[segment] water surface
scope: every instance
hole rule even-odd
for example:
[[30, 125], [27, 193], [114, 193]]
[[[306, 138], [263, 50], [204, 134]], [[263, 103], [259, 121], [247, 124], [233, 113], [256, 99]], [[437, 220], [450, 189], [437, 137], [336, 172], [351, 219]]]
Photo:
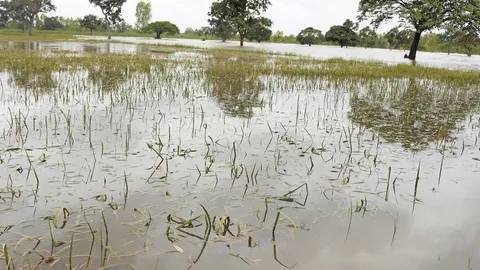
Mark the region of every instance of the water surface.
[[[198, 61], [209, 61], [197, 54], [182, 54], [181, 60], [162, 69], [153, 67], [149, 72], [109, 68], [48, 71], [30, 76], [12, 68], [0, 72], [0, 233], [0, 243], [6, 244], [17, 268], [34, 269], [37, 264], [63, 270], [69, 262], [70, 242], [73, 234], [72, 264], [82, 269], [106, 266], [127, 270], [129, 264], [142, 269], [188, 269], [194, 261], [193, 269], [280, 269], [286, 266], [296, 269], [465, 269], [479, 265], [479, 197], [480, 153], [478, 138], [480, 130], [479, 95], [475, 87], [460, 88], [413, 79], [333, 82], [322, 79], [289, 78], [273, 74], [260, 76], [252, 82], [240, 72], [219, 77], [215, 64], [199, 68]], [[63, 42], [59, 43], [31, 43], [25, 49], [139, 53], [149, 46], [111, 43], [108, 50], [105, 44]], [[69, 209], [65, 226], [63, 214], [61, 208]], [[205, 209], [211, 218], [210, 235]]]

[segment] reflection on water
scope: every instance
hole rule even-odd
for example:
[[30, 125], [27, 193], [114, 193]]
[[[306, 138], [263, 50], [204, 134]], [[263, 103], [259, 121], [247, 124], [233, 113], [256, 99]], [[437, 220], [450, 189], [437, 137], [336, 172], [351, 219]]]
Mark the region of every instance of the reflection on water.
[[[133, 265], [140, 269], [224, 269], [282, 269], [282, 264], [299, 269], [461, 269], [478, 264], [478, 210], [471, 206], [479, 204], [477, 176], [480, 172], [478, 141], [480, 122], [477, 89], [414, 79], [329, 81], [321, 78], [285, 77], [274, 73], [264, 74], [255, 65], [276, 60], [266, 56], [250, 58], [178, 54], [156, 67], [121, 63], [115, 58], [105, 58], [90, 65], [32, 72], [10, 67], [1, 72], [0, 115], [0, 207], [0, 244], [6, 244], [17, 269], [63, 268], [70, 263], [78, 269], [96, 269], [104, 265], [119, 270]], [[108, 52], [104, 44], [74, 45], [98, 52]], [[118, 51], [119, 46], [143, 47], [111, 43], [110, 51]], [[412, 213], [413, 201], [418, 205]]]
[[[355, 48], [356, 47], [340, 48], [333, 46], [315, 46], [309, 47], [296, 44], [246, 43], [244, 49], [263, 50], [277, 53], [296, 54], [303, 56], [309, 56], [323, 59], [336, 58], [385, 62], [391, 64], [406, 64], [419, 65], [451, 69], [468, 70], [480, 70], [480, 56], [475, 56], [469, 57], [465, 55], [422, 52], [418, 52], [418, 58], [416, 62], [411, 61], [403, 58], [404, 52], [395, 50]], [[172, 50], [164, 51], [152, 45], [164, 44], [165, 45], [184, 45], [205, 48], [222, 48], [239, 49], [237, 42], [233, 41], [224, 43], [220, 41], [208, 41], [181, 39], [163, 39], [159, 40], [155, 39], [131, 37], [111, 37], [115, 41], [132, 43], [130, 44], [100, 42], [88, 43], [90, 39], [103, 41], [105, 38], [101, 37], [79, 36], [80, 39], [85, 39], [85, 42], [9, 42], [9, 46], [28, 49], [56, 50], [63, 50], [83, 52], [94, 52], [103, 53], [107, 52], [126, 53], [171, 53]]]
[[211, 88], [210, 95], [216, 98], [218, 102], [222, 107], [226, 114], [235, 117], [243, 117], [250, 118], [254, 116], [253, 108], [259, 108], [263, 107], [263, 103], [260, 99], [260, 94], [264, 89], [263, 83], [259, 82], [259, 74], [252, 68], [251, 63], [245, 63], [246, 59], [238, 59], [228, 59], [224, 60], [214, 59], [212, 64], [208, 64], [206, 72], [206, 80]]
[[[413, 63], [409, 60], [404, 58], [405, 51], [381, 49], [369, 49], [352, 47], [346, 48], [341, 48], [333, 46], [304, 46], [297, 44], [256, 43], [245, 42], [245, 49], [262, 50], [279, 53], [291, 53], [324, 59], [333, 58], [356, 59], [360, 60], [385, 62], [394, 64], [403, 63]], [[453, 69], [480, 70], [480, 56], [476, 56], [469, 57], [465, 55], [423, 52], [418, 52], [417, 57], [417, 61], [412, 64]], [[138, 44], [157, 44], [176, 45], [176, 44], [200, 47], [209, 48], [240, 48], [238, 41], [229, 41], [224, 43], [220, 41], [207, 41], [183, 39], [164, 39], [158, 40], [149, 38], [127, 37], [112, 37], [113, 40]], [[89, 39], [106, 41], [106, 37], [102, 37], [78, 36], [79, 38], [89, 40]]]
[[404, 89], [392, 90], [388, 91], [381, 87], [369, 88], [365, 92], [354, 96], [352, 100], [350, 116], [353, 121], [367, 127], [378, 131], [383, 138], [390, 142], [401, 143], [404, 148], [415, 150], [427, 148], [431, 142], [443, 141], [448, 142], [456, 139], [455, 133], [458, 123], [464, 121], [470, 114], [479, 112], [480, 95], [475, 89], [460, 91], [445, 89], [441, 86], [430, 82], [409, 79], [399, 83], [405, 85]]

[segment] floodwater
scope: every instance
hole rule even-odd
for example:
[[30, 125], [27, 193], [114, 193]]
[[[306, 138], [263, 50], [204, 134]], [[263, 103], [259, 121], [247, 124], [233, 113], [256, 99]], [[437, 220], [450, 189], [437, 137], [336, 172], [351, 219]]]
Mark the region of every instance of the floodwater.
[[[480, 95], [477, 89], [442, 88], [432, 84], [406, 79], [395, 82], [375, 81], [351, 87], [348, 82], [332, 84], [321, 79], [285, 78], [274, 74], [260, 77], [255, 84], [237, 84], [239, 73], [217, 81], [209, 72], [187, 64], [179, 64], [163, 71], [152, 69], [151, 74], [106, 72], [98, 75], [91, 70], [52, 72], [46, 78], [41, 73], [26, 82], [15, 69], [0, 72], [0, 244], [5, 244], [16, 269], [48, 268], [67, 269], [71, 259], [72, 268], [151, 269], [281, 269], [288, 267], [295, 269], [475, 269], [480, 265], [480, 221], [479, 198], [480, 152], [478, 138], [480, 130]], [[26, 49], [106, 52], [104, 44], [67, 42], [27, 45]], [[138, 52], [140, 46], [111, 43], [108, 50]], [[4, 253], [0, 263], [6, 263]]]
[[[315, 45], [310, 47], [297, 44], [254, 43], [246, 42], [244, 48], [256, 50], [261, 50], [278, 53], [294, 54], [313, 57], [323, 59], [336, 58], [340, 58], [352, 60], [375, 61], [385, 62], [394, 64], [405, 63], [411, 64], [413, 62], [403, 57], [409, 51], [350, 47], [352, 48], [343, 48], [332, 46], [323, 46]], [[470, 57], [460, 54], [432, 53], [419, 51], [417, 55], [417, 59], [414, 63], [419, 65], [444, 68], [453, 69], [480, 70], [480, 56], [476, 55]], [[150, 44], [183, 45], [207, 48], [239, 48], [239, 41], [228, 41], [224, 43], [220, 41], [212, 40], [205, 41], [189, 39], [162, 39], [158, 40], [151, 38], [127, 37], [112, 37], [112, 41], [116, 41], [140, 44]], [[88, 40], [106, 40], [106, 37], [98, 36], [78, 36], [78, 38]]]

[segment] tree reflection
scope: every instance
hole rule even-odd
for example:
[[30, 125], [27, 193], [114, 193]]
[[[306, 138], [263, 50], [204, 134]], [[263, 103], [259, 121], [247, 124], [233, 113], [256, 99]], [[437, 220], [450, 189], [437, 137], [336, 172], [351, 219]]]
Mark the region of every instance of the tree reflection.
[[416, 151], [426, 148], [430, 142], [445, 140], [454, 140], [454, 132], [457, 128], [457, 123], [465, 119], [468, 114], [472, 112], [480, 100], [480, 93], [471, 89], [455, 89], [451, 87], [438, 85], [429, 81], [410, 79], [401, 81], [390, 82], [388, 86], [370, 86], [365, 92], [353, 94], [351, 101], [351, 108], [350, 117], [352, 121], [378, 131], [380, 135], [389, 142], [400, 143], [404, 148]]
[[17, 87], [23, 89], [33, 89], [42, 93], [44, 93], [49, 90], [55, 88], [57, 84], [56, 80], [54, 78], [52, 70], [43, 70], [40, 72], [33, 73], [28, 70], [19, 68], [17, 69], [9, 69], [10, 79], [9, 83], [12, 84], [12, 83]]
[[103, 91], [107, 92], [119, 90], [120, 87], [125, 84], [129, 75], [128, 69], [122, 67], [116, 66], [109, 66], [99, 65], [97, 66], [90, 66], [87, 68], [88, 74], [88, 78], [94, 85], [98, 87]]
[[215, 98], [226, 114], [231, 116], [249, 118], [254, 115], [254, 108], [262, 107], [263, 103], [259, 98], [260, 93], [264, 90], [264, 85], [258, 81], [259, 73], [255, 70], [255, 66], [251, 64], [250, 59], [247, 64], [246, 59], [240, 58], [233, 58], [220, 60], [215, 58], [207, 64], [206, 75], [206, 80], [209, 87], [209, 92], [210, 96]]

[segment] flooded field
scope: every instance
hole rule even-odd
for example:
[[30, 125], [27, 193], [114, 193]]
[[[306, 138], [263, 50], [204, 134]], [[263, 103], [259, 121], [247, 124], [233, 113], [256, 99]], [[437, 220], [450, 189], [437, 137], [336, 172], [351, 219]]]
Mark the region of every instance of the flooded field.
[[[404, 54], [409, 52], [402, 50], [395, 50], [379, 49], [356, 47], [342, 48], [335, 46], [329, 46], [315, 45], [310, 47], [297, 44], [263, 43], [258, 43], [246, 42], [244, 48], [250, 50], [259, 50], [284, 54], [293, 54], [318, 58], [320, 59], [339, 58], [353, 60], [374, 61], [378, 61], [395, 64], [412, 64], [410, 60], [404, 58]], [[426, 66], [454, 69], [473, 70], [480, 70], [480, 56], [476, 55], [469, 57], [467, 55], [457, 54], [436, 53], [419, 51], [416, 64]], [[228, 41], [224, 43], [216, 40], [209, 40], [205, 41], [190, 39], [175, 39], [167, 38], [158, 40], [148, 37], [112, 37], [113, 41], [133, 44], [154, 45], [164, 45], [173, 46], [178, 45], [214, 49], [234, 49], [239, 48], [239, 41]], [[106, 41], [107, 37], [97, 36], [77, 36], [78, 39], [87, 41]]]
[[139, 48], [137, 45], [113, 44], [105, 51], [105, 44], [57, 43], [3, 44], [0, 59], [0, 240], [2, 247], [0, 264], [8, 269], [320, 269], [474, 269], [480, 264], [479, 176], [480, 172], [480, 77], [478, 72], [331, 59], [327, 60], [271, 55], [248, 51], [175, 49], [159, 47], [127, 51], [117, 48]]

